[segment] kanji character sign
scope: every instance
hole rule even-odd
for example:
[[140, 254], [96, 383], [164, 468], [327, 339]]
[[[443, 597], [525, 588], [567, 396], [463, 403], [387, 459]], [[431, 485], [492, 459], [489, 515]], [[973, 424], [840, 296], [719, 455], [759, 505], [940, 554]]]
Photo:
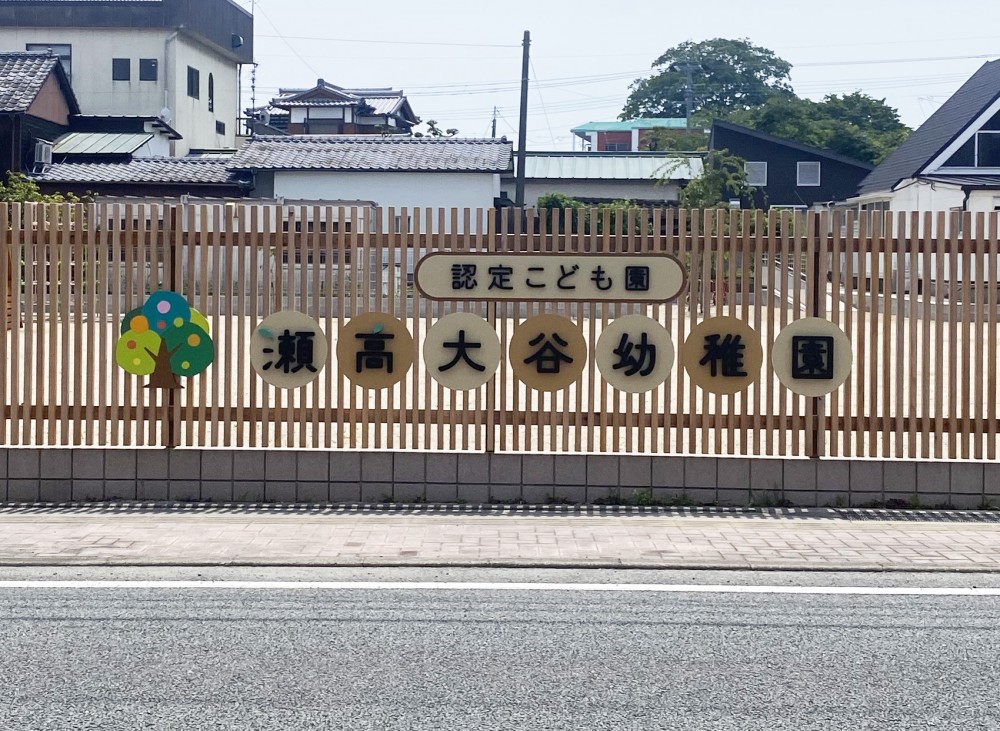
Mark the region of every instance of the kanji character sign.
[[588, 353], [586, 342], [579, 328], [568, 318], [547, 314], [529, 318], [516, 327], [509, 344], [509, 358], [515, 377], [529, 386], [541, 391], [554, 391], [564, 388], [579, 379], [586, 364]]
[[352, 318], [338, 334], [337, 357], [340, 371], [356, 385], [371, 389], [389, 388], [402, 380], [412, 365], [414, 352], [413, 338], [402, 322], [387, 313], [370, 312]]
[[771, 356], [772, 367], [780, 382], [795, 394], [815, 397], [824, 396], [840, 387], [846, 380], [852, 370], [853, 356], [851, 341], [837, 325], [824, 319], [811, 317], [797, 320], [783, 328], [772, 345]]
[[424, 338], [423, 353], [425, 368], [432, 378], [446, 387], [455, 390], [468, 390], [477, 388], [488, 382], [493, 376], [500, 364], [501, 350], [500, 342], [494, 327], [477, 315], [465, 312], [448, 314], [436, 322], [428, 331]]
[[597, 343], [595, 357], [599, 369], [606, 382], [627, 393], [639, 393], [651, 390], [665, 381], [674, 362], [674, 348], [669, 332], [655, 320], [642, 315], [628, 315], [614, 320], [603, 331]]
[[693, 382], [704, 389], [719, 394], [735, 394], [747, 388], [759, 378], [763, 360], [763, 351], [759, 337], [747, 323], [732, 317], [714, 317], [700, 323], [694, 327], [682, 346], [681, 359]]
[[251, 363], [255, 371], [265, 382], [280, 388], [296, 388], [304, 386], [316, 378], [327, 361], [329, 347], [327, 338], [317, 322], [306, 314], [295, 311], [282, 311], [271, 315], [261, 322], [253, 332], [250, 343], [250, 353]]

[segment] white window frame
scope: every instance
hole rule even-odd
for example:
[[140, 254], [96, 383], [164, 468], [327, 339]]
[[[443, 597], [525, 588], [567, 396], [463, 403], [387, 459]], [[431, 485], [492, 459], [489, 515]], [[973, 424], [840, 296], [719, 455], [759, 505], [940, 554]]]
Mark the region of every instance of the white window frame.
[[[764, 187], [767, 185], [768, 173], [768, 163], [765, 161], [746, 161], [744, 164], [744, 170], [747, 176], [747, 184], [754, 187]], [[763, 182], [757, 182], [752, 176], [750, 170], [750, 166], [762, 166], [763, 173], [762, 178]], [[759, 170], [762, 168], [756, 168]]]
[[[797, 164], [797, 174], [796, 183], [797, 187], [819, 187], [821, 184], [821, 177], [822, 173], [821, 168], [821, 163], [818, 161], [799, 161]], [[809, 165], [808, 166], [816, 165], [816, 171], [815, 182], [803, 182], [803, 166]]]

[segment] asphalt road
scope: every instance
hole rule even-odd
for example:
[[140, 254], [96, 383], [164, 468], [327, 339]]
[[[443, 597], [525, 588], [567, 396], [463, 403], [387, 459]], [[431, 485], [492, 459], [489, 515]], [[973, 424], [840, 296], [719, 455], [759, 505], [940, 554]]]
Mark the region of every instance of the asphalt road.
[[[1000, 729], [999, 596], [864, 594], [864, 587], [998, 587], [1000, 577], [971, 575], [784, 574], [721, 572], [330, 570], [145, 570], [2, 570], [0, 578], [0, 729], [20, 731], [94, 729], [283, 729], [491, 729], [637, 729], [806, 731], [812, 729]], [[474, 587], [409, 589], [128, 586], [19, 588], [3, 581], [37, 579], [403, 581], [523, 582], [515, 589]], [[539, 590], [535, 582], [723, 585], [704, 592], [582, 589]], [[745, 592], [748, 587], [860, 587], [843, 594]]]

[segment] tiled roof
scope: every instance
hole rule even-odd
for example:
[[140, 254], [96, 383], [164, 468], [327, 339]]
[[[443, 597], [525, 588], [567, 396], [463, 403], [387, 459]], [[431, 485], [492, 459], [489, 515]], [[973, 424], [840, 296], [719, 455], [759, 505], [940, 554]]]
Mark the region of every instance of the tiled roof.
[[350, 89], [334, 85], [319, 79], [316, 86], [311, 88], [281, 88], [278, 95], [271, 102], [271, 108], [286, 109], [298, 107], [356, 106], [363, 102], [372, 108], [374, 116], [399, 115], [406, 121], [416, 125], [420, 120], [415, 116], [403, 91], [386, 87]]
[[234, 180], [229, 171], [229, 159], [215, 159], [157, 158], [139, 158], [126, 162], [64, 162], [47, 166], [44, 172], [33, 177], [40, 182], [85, 184], [90, 183], [129, 183], [213, 185], [233, 184]]
[[31, 106], [49, 75], [59, 62], [56, 57], [45, 52], [0, 52], [0, 112], [9, 113], [24, 113]]
[[863, 195], [890, 191], [903, 180], [917, 176], [928, 164], [1000, 96], [1000, 60], [986, 63], [972, 76], [866, 178], [860, 186], [859, 194]]
[[503, 140], [471, 139], [384, 138], [376, 135], [345, 136], [301, 135], [297, 136], [261, 136], [249, 140], [230, 162], [230, 168], [237, 170], [278, 170], [401, 171], [486, 172], [503, 173], [512, 169], [512, 143]]

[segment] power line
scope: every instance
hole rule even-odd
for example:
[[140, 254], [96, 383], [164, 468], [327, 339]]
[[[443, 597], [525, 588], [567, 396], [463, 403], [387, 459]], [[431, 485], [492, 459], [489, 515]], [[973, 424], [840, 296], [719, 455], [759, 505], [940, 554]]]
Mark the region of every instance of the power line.
[[534, 67], [533, 62], [529, 59], [532, 77], [535, 79], [536, 92], [548, 129], [551, 140], [555, 145], [555, 140], [551, 124], [545, 104], [541, 94], [538, 89], [537, 82], [537, 74]]
[[254, 34], [258, 37], [268, 38], [277, 37], [284, 39], [329, 42], [371, 44], [402, 45], [431, 46], [489, 48], [520, 48], [520, 45], [508, 44], [466, 43], [419, 41], [408, 41], [377, 39], [342, 38], [303, 36], [288, 36], [264, 34]]

